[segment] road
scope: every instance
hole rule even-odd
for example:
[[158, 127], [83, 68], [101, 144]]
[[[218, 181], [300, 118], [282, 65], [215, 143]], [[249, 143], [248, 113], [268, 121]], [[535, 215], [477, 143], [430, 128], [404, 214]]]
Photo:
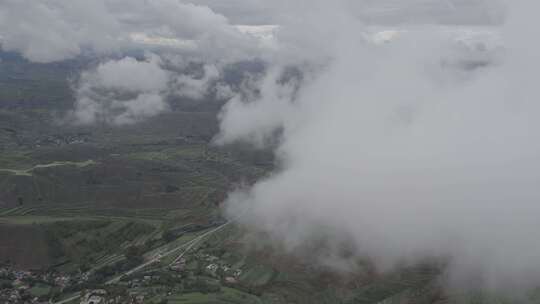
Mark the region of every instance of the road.
[[222, 229], [232, 222], [228, 221], [219, 226], [208, 231], [198, 236], [193, 239], [159, 255], [159, 256], [152, 259], [112, 279], [106, 282], [105, 284], [110, 284], [118, 282], [121, 278], [125, 276], [130, 275], [156, 262], [158, 262], [163, 258], [169, 256], [182, 249], [186, 249], [172, 262], [174, 263], [179, 259], [201, 240], [210, 235]]
[[197, 242], [209, 235], [221, 230], [228, 225], [232, 223], [231, 221], [227, 221], [221, 225], [211, 230], [206, 232], [199, 236], [189, 242], [185, 243], [187, 246], [185, 250], [169, 265], [171, 265], [175, 263], [183, 257], [186, 253], [190, 251], [193, 246], [197, 244]]
[[[182, 257], [186, 253], [190, 250], [200, 241], [206, 237], [221, 230], [227, 226], [232, 223], [232, 221], [228, 221], [202, 234], [187, 242], [180, 245], [161, 254], [157, 257], [153, 258], [138, 266], [132, 269], [121, 274], [116, 277], [105, 282], [106, 285], [109, 285], [118, 282], [122, 277], [133, 274], [146, 267], [152, 264], [160, 261], [160, 259], [171, 255], [177, 252], [182, 249], [186, 249], [170, 264], [174, 263]], [[71, 297], [57, 302], [49, 302], [55, 304], [63, 304], [68, 303], [77, 299], [81, 297], [81, 293], [77, 293]]]

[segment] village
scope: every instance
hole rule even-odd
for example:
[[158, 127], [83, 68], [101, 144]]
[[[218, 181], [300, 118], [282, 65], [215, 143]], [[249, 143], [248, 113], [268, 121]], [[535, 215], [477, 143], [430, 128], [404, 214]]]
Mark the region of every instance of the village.
[[[79, 293], [80, 297], [75, 303], [87, 304], [144, 303], [166, 303], [165, 297], [178, 294], [195, 292], [206, 293], [220, 292], [222, 286], [235, 287], [240, 287], [241, 269], [235, 268], [217, 257], [206, 253], [197, 252], [185, 257], [181, 256], [166, 266], [156, 262], [143, 271], [124, 276], [115, 283], [107, 283], [106, 278], [101, 277], [101, 282], [95, 281], [100, 273], [80, 272], [73, 274], [63, 274], [56, 271], [41, 271], [19, 270], [7, 265], [0, 268], [0, 303], [49, 303], [70, 294]], [[148, 299], [161, 299], [154, 302]]]
[[74, 275], [61, 274], [55, 271], [41, 271], [19, 270], [9, 266], [2, 266], [0, 269], [0, 303], [47, 303], [50, 297], [60, 293], [66, 288], [75, 284], [82, 284], [88, 280], [88, 276], [84, 274]]

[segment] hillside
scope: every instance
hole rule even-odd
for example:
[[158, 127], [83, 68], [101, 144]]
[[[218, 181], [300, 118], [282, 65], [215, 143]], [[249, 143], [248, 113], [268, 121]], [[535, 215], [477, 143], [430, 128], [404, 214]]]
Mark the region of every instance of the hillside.
[[[60, 64], [31, 64], [12, 54], [3, 53], [0, 65], [0, 232], [0, 283], [0, 300], [10, 296], [16, 286], [24, 286], [18, 296], [62, 303], [82, 303], [94, 297], [125, 303], [136, 300], [142, 303], [265, 303], [450, 303], [438, 284], [439, 265], [423, 265], [402, 268], [390, 273], [380, 273], [370, 264], [359, 261], [352, 272], [340, 273], [299, 256], [283, 252], [274, 246], [266, 234], [252, 235], [222, 216], [220, 206], [229, 191], [241, 184], [250, 184], [269, 173], [275, 164], [270, 153], [250, 149], [241, 145], [217, 147], [211, 143], [216, 132], [219, 101], [207, 100], [198, 103], [188, 100], [175, 100], [171, 111], [135, 125], [115, 127], [105, 125], [80, 126], [63, 123], [61, 117], [73, 102], [68, 80], [70, 75], [88, 63], [84, 61], [70, 61]], [[236, 81], [245, 66], [231, 67], [229, 81]], [[247, 239], [258, 239], [257, 247]]]

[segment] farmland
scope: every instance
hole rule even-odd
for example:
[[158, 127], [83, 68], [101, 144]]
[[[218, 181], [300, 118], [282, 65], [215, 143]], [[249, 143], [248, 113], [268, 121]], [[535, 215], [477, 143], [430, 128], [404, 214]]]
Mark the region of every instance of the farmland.
[[[265, 155], [261, 157], [240, 147], [218, 148], [211, 145], [212, 136], [217, 132], [216, 106], [185, 104], [182, 100], [172, 101], [175, 110], [138, 125], [122, 127], [66, 125], [57, 116], [70, 107], [73, 101], [68, 81], [71, 74], [87, 64], [84, 60], [55, 65], [39, 65], [29, 63], [12, 54], [2, 53], [0, 88], [0, 206], [0, 262], [15, 268], [60, 272], [74, 277], [100, 275], [90, 279], [97, 283], [115, 273], [114, 267], [131, 267], [155, 252], [180, 245], [221, 222], [219, 207], [229, 189], [238, 183], [251, 182], [263, 175], [272, 164], [272, 159]], [[29, 292], [34, 296], [43, 297], [51, 291], [44, 285], [34, 285]]]
[[[217, 148], [212, 141], [218, 129], [217, 112], [220, 106], [217, 100], [192, 101], [180, 99], [171, 100], [171, 111], [135, 125], [113, 127], [108, 125], [84, 126], [63, 123], [61, 117], [74, 103], [67, 79], [71, 73], [90, 63], [82, 60], [50, 65], [29, 63], [11, 54], [2, 53], [0, 64], [0, 285], [0, 298], [15, 290], [25, 290], [19, 295], [65, 303], [77, 303], [92, 296], [128, 302], [139, 298], [144, 303], [200, 304], [205, 303], [272, 304], [291, 303], [447, 303], [437, 284], [438, 267], [406, 267], [391, 273], [380, 273], [364, 261], [355, 261], [353, 271], [342, 273], [320, 265], [307, 258], [278, 250], [267, 235], [245, 231], [232, 220], [223, 218], [221, 206], [230, 190], [265, 177], [276, 166], [269, 151], [249, 149], [240, 144]], [[249, 239], [257, 240], [255, 246]]]

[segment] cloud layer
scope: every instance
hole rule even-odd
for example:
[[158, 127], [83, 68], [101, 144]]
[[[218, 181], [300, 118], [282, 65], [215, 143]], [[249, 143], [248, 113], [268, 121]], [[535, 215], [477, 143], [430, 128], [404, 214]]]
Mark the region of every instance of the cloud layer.
[[[304, 71], [306, 80], [298, 91], [288, 91], [282, 80], [282, 73], [270, 73], [260, 86], [262, 94], [247, 102], [234, 99], [224, 108], [220, 141], [248, 140], [259, 146], [262, 139], [280, 131], [280, 144], [276, 151], [282, 169], [248, 190], [232, 193], [228, 201], [230, 214], [250, 213], [240, 219], [251, 229], [268, 232], [289, 250], [299, 250], [321, 236], [317, 231], [327, 231], [334, 241], [339, 239], [353, 247], [357, 257], [369, 257], [383, 270], [401, 263], [415, 263], [432, 256], [450, 258], [450, 275], [454, 282], [466, 282], [465, 278], [481, 277], [476, 283], [492, 288], [536, 287], [540, 279], [540, 268], [536, 267], [540, 251], [537, 235], [540, 194], [537, 189], [540, 167], [538, 88], [533, 84], [540, 67], [538, 56], [539, 44], [523, 30], [533, 26], [538, 5], [533, 1], [509, 2], [509, 17], [501, 27], [491, 30], [500, 32], [506, 46], [504, 51], [491, 49], [489, 43], [481, 40], [463, 46], [461, 33], [436, 26], [417, 27], [385, 44], [374, 45], [357, 35], [364, 23], [337, 4], [320, 2], [317, 10], [305, 12], [313, 20], [335, 20], [321, 28], [313, 27], [331, 43], [316, 50], [317, 57], [325, 59], [318, 68]], [[334, 245], [329, 256], [339, 257], [339, 247]], [[308, 46], [313, 42], [308, 40], [303, 45]]]
[[[5, 51], [17, 52], [31, 62], [47, 63], [76, 58], [82, 55], [99, 62], [82, 72], [75, 86], [76, 98], [73, 111], [66, 120], [82, 124], [102, 123], [119, 125], [134, 123], [156, 115], [168, 109], [167, 96], [197, 100], [212, 96], [225, 99], [232, 94], [229, 87], [219, 81], [222, 67], [230, 63], [264, 56], [271, 43], [271, 32], [255, 27], [242, 28], [230, 23], [227, 17], [215, 12], [209, 7], [179, 0], [98, 0], [94, 1], [68, 0], [5, 0], [0, 2], [0, 47]], [[130, 54], [151, 53], [152, 60], [147, 61], [135, 60]], [[202, 75], [194, 75], [189, 69], [189, 64], [204, 65]]]
[[[19, 52], [29, 60], [37, 62], [49, 62], [73, 58], [84, 52], [105, 53], [144, 47], [136, 44], [142, 40], [133, 39], [136, 35], [159, 39], [168, 39], [185, 42], [183, 46], [193, 44], [195, 48], [188, 48], [183, 51], [200, 52], [209, 57], [220, 58], [242, 56], [252, 48], [256, 49], [256, 44], [250, 36], [244, 35], [228, 22], [227, 18], [214, 12], [209, 7], [173, 0], [146, 1], [142, 0], [104, 0], [88, 1], [46, 0], [42, 1], [22, 0], [4, 0], [0, 5], [0, 33], [2, 49]], [[176, 47], [181, 48], [182, 44], [177, 42]], [[145, 42], [152, 42], [151, 38]]]
[[[0, 33], [2, 50], [15, 51], [34, 62], [52, 62], [90, 53], [99, 57], [134, 50], [150, 53], [144, 60], [132, 58], [107, 59], [82, 73], [75, 87], [77, 100], [70, 118], [79, 123], [131, 124], [168, 110], [167, 96], [172, 95], [196, 99], [205, 98], [210, 91], [230, 100], [220, 114], [221, 130], [215, 141], [220, 144], [246, 140], [258, 147], [275, 147], [280, 169], [248, 190], [231, 193], [227, 204], [230, 215], [245, 214], [240, 222], [250, 229], [264, 231], [291, 251], [301, 250], [323, 235], [332, 245], [319, 260], [330, 265], [346, 265], [338, 245], [346, 242], [356, 257], [369, 257], [382, 269], [435, 256], [449, 258], [451, 275], [457, 282], [481, 273], [481, 284], [488, 287], [527, 287], [540, 281], [540, 246], [536, 239], [540, 209], [537, 183], [540, 177], [539, 111], [537, 78], [540, 47], [530, 32], [539, 26], [535, 15], [540, 7], [534, 0], [518, 0], [501, 4], [496, 1], [393, 1], [326, 1], [322, 0], [270, 1], [199, 1], [195, 4], [177, 0], [42, 0], [0, 0]], [[264, 75], [248, 75], [235, 92], [220, 82], [223, 65], [256, 58], [265, 62]], [[203, 70], [195, 74], [184, 68], [195, 61]], [[266, 27], [239, 27], [237, 22]]]

